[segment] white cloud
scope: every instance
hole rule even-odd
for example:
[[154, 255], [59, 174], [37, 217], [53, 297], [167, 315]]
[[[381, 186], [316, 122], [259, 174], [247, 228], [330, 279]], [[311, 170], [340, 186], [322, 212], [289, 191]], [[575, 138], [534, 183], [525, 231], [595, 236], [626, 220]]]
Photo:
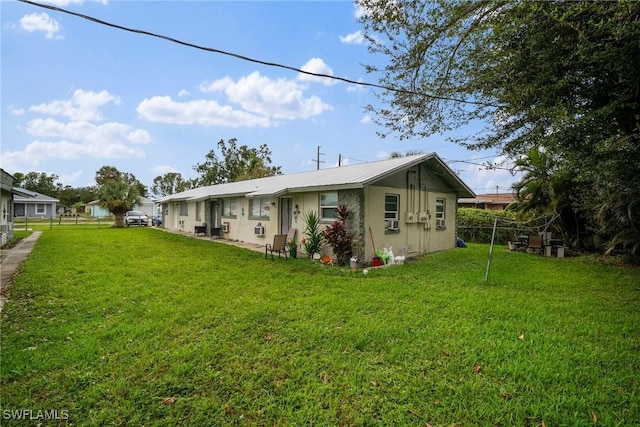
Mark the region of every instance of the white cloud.
[[178, 171], [177, 169], [171, 166], [165, 165], [161, 165], [150, 168], [150, 171], [163, 175], [169, 173], [177, 173]]
[[512, 184], [520, 179], [521, 174], [513, 174], [508, 170], [513, 164], [504, 156], [496, 156], [493, 160], [489, 160], [489, 164], [494, 164], [500, 167], [499, 169], [494, 169], [479, 165], [488, 160], [469, 160], [469, 162], [479, 164], [472, 164], [464, 163], [463, 168], [458, 164], [449, 166], [457, 171], [462, 180], [471, 188], [478, 193], [494, 193], [497, 187], [500, 193], [509, 192]]
[[58, 181], [62, 183], [65, 183], [65, 185], [72, 185], [77, 184], [79, 180], [84, 173], [83, 171], [77, 171], [73, 173], [72, 174], [60, 175]]
[[22, 115], [26, 112], [25, 111], [23, 108], [19, 108], [12, 105], [10, 105], [7, 109], [10, 114], [15, 115], [17, 116]]
[[347, 44], [363, 44], [365, 41], [364, 35], [363, 35], [361, 30], [356, 31], [356, 32], [348, 34], [345, 36], [341, 36], [339, 37], [341, 42]]
[[155, 97], [150, 100], [145, 99], [138, 107], [138, 112], [147, 119], [166, 123], [216, 125], [237, 127], [248, 126], [270, 127], [279, 124], [273, 120], [286, 120], [307, 119], [333, 109], [330, 105], [325, 103], [317, 96], [305, 96], [305, 88], [295, 81], [284, 79], [272, 80], [256, 71], [235, 81], [228, 76], [212, 82], [203, 82], [198, 88], [204, 93], [221, 93], [226, 95], [228, 102], [241, 106], [239, 111], [229, 106], [223, 106], [212, 100], [202, 100], [180, 103], [172, 101], [170, 97]]
[[116, 142], [109, 144], [81, 143], [75, 143], [65, 140], [54, 142], [36, 140], [26, 145], [22, 151], [4, 152], [2, 156], [3, 158], [3, 168], [7, 165], [7, 169], [17, 169], [32, 170], [45, 160], [50, 159], [77, 159], [83, 156], [88, 156], [96, 158], [119, 158], [136, 157], [141, 158], [145, 156], [144, 152], [140, 150], [131, 148], [121, 143]]
[[117, 105], [120, 103], [120, 98], [110, 94], [105, 89], [99, 92], [85, 91], [81, 89], [75, 90], [71, 99], [67, 100], [57, 100], [42, 104], [37, 105], [30, 107], [30, 111], [38, 112], [53, 115], [60, 115], [68, 117], [73, 120], [102, 120], [102, 116], [99, 110], [105, 105], [111, 102]]
[[[353, 85], [348, 86], [346, 90], [350, 93], [357, 92], [361, 92], [365, 91], [365, 86], [357, 84], [353, 84]], [[364, 82], [362, 78], [360, 78], [356, 81], [360, 82]]]
[[49, 119], [34, 119], [27, 123], [27, 133], [37, 137], [47, 137], [68, 139], [80, 141], [86, 144], [92, 144], [105, 146], [114, 143], [123, 143], [127, 141], [137, 144], [142, 144], [150, 142], [151, 138], [148, 132], [142, 129], [133, 129], [128, 125], [121, 123], [111, 122], [100, 125], [96, 125], [86, 121], [79, 121], [64, 123], [48, 118]]
[[58, 22], [45, 13], [34, 13], [23, 16], [20, 20], [21, 28], [29, 32], [39, 31], [46, 32], [46, 39], [60, 38], [62, 37], [56, 35], [60, 29], [60, 26]]
[[50, 119], [33, 119], [27, 125], [27, 133], [38, 138], [56, 139], [52, 141], [38, 139], [26, 145], [23, 150], [3, 153], [3, 161], [16, 168], [31, 169], [47, 159], [76, 159], [86, 156], [97, 158], [141, 158], [146, 155], [142, 150], [130, 147], [127, 143], [141, 143], [150, 141], [150, 137], [145, 130], [133, 129], [127, 125], [119, 123], [108, 123], [98, 126], [86, 121], [63, 123]]
[[371, 117], [372, 116], [366, 115], [364, 116], [363, 116], [359, 122], [359, 123], [364, 124], [368, 124], [372, 122], [373, 121]]
[[[323, 74], [333, 76], [333, 70], [320, 58], [312, 58], [300, 68], [301, 70], [318, 74]], [[331, 79], [330, 78], [314, 76], [302, 73], [298, 73], [298, 80], [303, 81], [318, 82], [328, 86], [332, 85], [337, 83], [337, 80]]]
[[253, 72], [248, 76], [240, 78], [237, 83], [228, 85], [224, 90], [230, 101], [238, 104], [248, 111], [277, 119], [286, 119], [290, 120], [311, 118], [332, 109], [330, 105], [326, 104], [317, 96], [304, 97], [304, 88], [292, 80], [280, 79], [273, 81], [257, 72]]
[[216, 101], [202, 100], [197, 100], [185, 102], [175, 102], [168, 96], [156, 96], [149, 99], [145, 99], [138, 105], [137, 110], [141, 117], [153, 122], [187, 125], [198, 124], [206, 126], [251, 127], [257, 126], [264, 127], [269, 127], [273, 124], [270, 119], [234, 109], [228, 106], [220, 106]]
[[178, 97], [182, 97], [190, 95], [190, 92], [188, 90], [184, 89], [183, 89], [178, 92]]

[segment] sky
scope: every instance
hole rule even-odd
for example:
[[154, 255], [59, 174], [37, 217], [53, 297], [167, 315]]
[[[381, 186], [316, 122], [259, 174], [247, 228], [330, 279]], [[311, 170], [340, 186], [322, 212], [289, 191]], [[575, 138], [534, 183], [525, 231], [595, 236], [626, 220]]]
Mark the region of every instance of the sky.
[[[443, 135], [407, 140], [377, 136], [381, 129], [364, 109], [368, 104], [380, 106], [375, 89], [332, 79], [313, 77], [298, 72], [173, 43], [163, 39], [117, 29], [57, 11], [15, 1], [0, 1], [1, 31], [1, 128], [0, 167], [10, 173], [40, 172], [58, 175], [61, 185], [76, 187], [95, 185], [95, 172], [105, 165], [130, 173], [150, 188], [154, 178], [169, 172], [178, 172], [186, 179], [198, 177], [192, 167], [205, 161], [207, 153], [221, 140], [237, 139], [237, 144], [257, 148], [264, 143], [272, 151], [272, 164], [288, 174], [316, 169], [319, 149], [320, 169], [350, 164], [387, 159], [392, 152], [419, 151], [438, 154], [475, 193], [509, 192], [516, 179], [508, 170], [493, 170], [477, 165], [496, 160], [496, 151], [471, 151], [447, 141]], [[364, 64], [384, 65], [386, 58], [369, 53], [358, 22], [359, 11], [351, 1], [147, 1], [38, 0], [43, 4], [53, 5], [125, 27], [133, 28], [262, 61], [362, 82], [379, 83], [365, 71]]]

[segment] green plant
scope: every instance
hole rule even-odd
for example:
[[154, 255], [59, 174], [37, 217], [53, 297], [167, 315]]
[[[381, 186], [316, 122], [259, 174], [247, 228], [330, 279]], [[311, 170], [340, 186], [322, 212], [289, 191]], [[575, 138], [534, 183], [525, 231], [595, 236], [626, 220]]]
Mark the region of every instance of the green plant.
[[301, 241], [305, 249], [305, 252], [308, 257], [312, 258], [314, 254], [319, 253], [322, 247], [322, 234], [320, 230], [320, 219], [314, 211], [310, 211], [305, 214], [303, 218], [305, 225], [304, 235]]
[[350, 213], [345, 205], [339, 205], [336, 209], [337, 219], [328, 227], [322, 232], [322, 236], [327, 243], [331, 246], [336, 257], [338, 265], [342, 266], [347, 264], [352, 255], [353, 251], [352, 247], [353, 243], [353, 236], [348, 232], [347, 225], [347, 220]]

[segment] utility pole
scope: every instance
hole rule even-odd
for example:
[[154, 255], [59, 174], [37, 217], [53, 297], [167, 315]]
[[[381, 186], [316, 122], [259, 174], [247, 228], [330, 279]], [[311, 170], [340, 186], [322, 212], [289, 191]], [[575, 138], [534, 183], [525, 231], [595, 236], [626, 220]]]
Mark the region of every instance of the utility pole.
[[317, 170], [321, 169], [320, 168], [320, 163], [324, 163], [324, 161], [321, 161], [320, 158], [321, 155], [324, 155], [324, 153], [321, 153], [320, 150], [321, 146], [317, 146], [317, 159], [311, 161], [315, 161], [317, 164]]

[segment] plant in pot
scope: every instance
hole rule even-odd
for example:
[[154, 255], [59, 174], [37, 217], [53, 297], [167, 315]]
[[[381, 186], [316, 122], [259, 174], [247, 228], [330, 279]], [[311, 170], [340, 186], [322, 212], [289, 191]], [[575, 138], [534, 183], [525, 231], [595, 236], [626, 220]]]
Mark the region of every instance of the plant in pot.
[[320, 219], [316, 213], [312, 211], [310, 211], [303, 216], [305, 224], [304, 236], [302, 237], [301, 242], [308, 257], [313, 259], [314, 254], [319, 254], [322, 247], [322, 234], [320, 230]]
[[326, 242], [330, 245], [337, 260], [337, 264], [341, 266], [347, 265], [349, 263], [353, 253], [353, 236], [348, 232], [347, 225], [347, 220], [350, 214], [346, 206], [344, 205], [339, 205], [336, 209], [337, 219], [328, 227], [322, 232], [322, 236]]

